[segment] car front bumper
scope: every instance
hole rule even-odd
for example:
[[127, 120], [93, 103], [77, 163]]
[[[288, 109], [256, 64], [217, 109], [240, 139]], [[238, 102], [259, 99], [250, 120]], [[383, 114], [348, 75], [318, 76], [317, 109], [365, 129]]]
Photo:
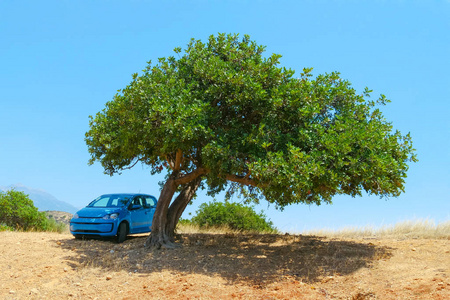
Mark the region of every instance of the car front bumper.
[[117, 233], [117, 220], [106, 220], [95, 218], [78, 218], [70, 222], [70, 233], [74, 235], [85, 235], [108, 236], [115, 236]]

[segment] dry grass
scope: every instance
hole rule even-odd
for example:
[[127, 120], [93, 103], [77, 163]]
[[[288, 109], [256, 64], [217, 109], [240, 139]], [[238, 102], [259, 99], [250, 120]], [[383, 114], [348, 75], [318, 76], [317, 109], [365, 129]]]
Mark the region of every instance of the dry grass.
[[213, 226], [209, 227], [207, 226], [203, 227], [193, 224], [178, 224], [177, 227], [176, 232], [180, 234], [198, 233], [207, 234], [278, 234], [279, 232], [278, 230], [266, 231], [265, 232], [261, 231], [242, 231], [231, 228], [227, 226]]
[[398, 223], [394, 225], [384, 226], [380, 228], [374, 228], [369, 226], [362, 228], [346, 228], [339, 230], [314, 230], [305, 232], [305, 234], [316, 235], [338, 238], [384, 238], [407, 239], [450, 239], [450, 221], [443, 222], [437, 224], [431, 220], [415, 220], [413, 221], [406, 221]]
[[200, 226], [191, 224], [179, 224], [177, 227], [176, 232], [179, 234], [194, 234], [198, 233], [205, 234], [237, 234], [240, 232], [239, 231], [231, 229], [227, 227], [205, 227], [201, 228]]

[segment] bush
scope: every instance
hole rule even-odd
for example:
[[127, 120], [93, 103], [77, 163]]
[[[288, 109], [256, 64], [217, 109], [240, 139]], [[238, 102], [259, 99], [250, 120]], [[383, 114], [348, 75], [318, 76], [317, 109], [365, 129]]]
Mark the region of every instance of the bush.
[[65, 225], [56, 223], [54, 220], [49, 220], [46, 216], [44, 212], [39, 212], [37, 208], [34, 205], [33, 201], [24, 193], [13, 190], [10, 190], [5, 193], [0, 192], [0, 222], [2, 230], [9, 230], [7, 229], [30, 231], [52, 231], [63, 232]]
[[14, 229], [4, 224], [0, 224], [0, 232], [3, 231], [11, 231]]
[[181, 220], [180, 224], [191, 224], [199, 226], [200, 228], [205, 227], [227, 227], [233, 230], [257, 232], [275, 232], [277, 231], [272, 222], [266, 220], [266, 216], [262, 212], [258, 214], [255, 212], [253, 207], [246, 206], [238, 203], [223, 202], [212, 202], [201, 204], [194, 217], [190, 220]]

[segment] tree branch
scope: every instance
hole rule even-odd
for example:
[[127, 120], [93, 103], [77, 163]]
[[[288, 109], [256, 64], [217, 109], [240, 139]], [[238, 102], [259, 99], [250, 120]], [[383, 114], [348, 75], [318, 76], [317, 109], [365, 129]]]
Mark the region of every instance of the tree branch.
[[173, 171], [174, 169], [174, 163], [172, 159], [170, 159], [170, 157], [167, 153], [165, 156], [166, 161], [168, 162], [169, 166]]
[[189, 182], [202, 175], [204, 175], [208, 173], [208, 170], [205, 168], [198, 168], [192, 172], [175, 179], [175, 184], [178, 185], [189, 183]]
[[253, 187], [258, 187], [256, 181], [253, 180], [249, 178], [249, 175], [251, 174], [246, 174], [245, 176], [241, 176], [228, 174], [228, 175], [225, 176], [225, 179], [230, 181], [246, 185], [255, 186]]
[[120, 168], [123, 170], [125, 170], [130, 169], [134, 167], [137, 163], [141, 161], [141, 158], [137, 158], [135, 162], [130, 166], [131, 165], [124, 167]]
[[183, 159], [183, 154], [181, 149], [178, 149], [176, 153], [176, 157], [175, 161], [174, 170], [179, 171], [181, 168], [182, 163]]

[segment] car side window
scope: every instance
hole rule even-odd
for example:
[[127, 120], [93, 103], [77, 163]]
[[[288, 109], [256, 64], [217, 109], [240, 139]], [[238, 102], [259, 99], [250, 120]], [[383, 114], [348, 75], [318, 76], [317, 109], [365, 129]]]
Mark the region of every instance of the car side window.
[[139, 205], [143, 207], [142, 198], [139, 196], [138, 196], [134, 198], [131, 204], [132, 205]]
[[156, 205], [156, 199], [154, 197], [150, 196], [146, 196], [145, 198], [145, 202], [144, 207], [147, 208], [155, 207]]

